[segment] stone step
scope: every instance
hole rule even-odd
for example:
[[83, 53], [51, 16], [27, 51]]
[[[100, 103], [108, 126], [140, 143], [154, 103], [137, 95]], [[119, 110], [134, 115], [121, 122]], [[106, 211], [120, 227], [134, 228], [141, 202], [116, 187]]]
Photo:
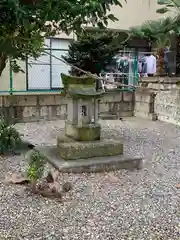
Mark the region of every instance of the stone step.
[[103, 120], [117, 120], [117, 115], [109, 112], [104, 112], [99, 114], [99, 118]]
[[85, 159], [89, 158], [98, 157], [112, 156], [119, 155], [123, 153], [123, 145], [119, 140], [111, 139], [102, 139], [104, 140], [94, 141], [87, 141], [83, 142], [79, 141], [74, 141], [65, 143], [60, 143], [58, 147], [59, 155], [61, 157], [66, 160], [70, 160]]
[[101, 172], [114, 171], [120, 169], [126, 169], [131, 170], [136, 169], [140, 169], [143, 167], [143, 163], [142, 158], [123, 154], [122, 155], [103, 157], [98, 157], [86, 159], [83, 159], [67, 161], [59, 157], [59, 155], [57, 147], [51, 147], [47, 146], [49, 147], [39, 147], [34, 150], [41, 152], [49, 163], [60, 172], [73, 173], [78, 173], [91, 172], [89, 173]]

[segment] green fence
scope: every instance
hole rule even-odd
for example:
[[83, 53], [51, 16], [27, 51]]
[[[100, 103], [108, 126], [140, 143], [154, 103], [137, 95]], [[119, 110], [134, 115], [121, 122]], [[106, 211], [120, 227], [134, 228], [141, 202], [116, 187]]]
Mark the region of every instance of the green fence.
[[[135, 86], [137, 85], [139, 76], [138, 71], [138, 54], [137, 52], [127, 51], [122, 51], [114, 58], [112, 62], [105, 70], [103, 69], [101, 73], [101, 76], [108, 80], [112, 78], [112, 80], [117, 86], [117, 90], [126, 91], [131, 91], [135, 89], [131, 86]], [[118, 86], [118, 85], [122, 84], [126, 86]], [[105, 85], [106, 85], [106, 81], [103, 81]]]
[[[62, 92], [63, 88], [60, 76], [61, 72], [68, 74], [70, 67], [66, 64], [60, 61], [59, 57], [53, 58], [53, 55], [47, 54], [42, 56], [36, 60], [30, 59], [26, 62], [21, 62], [22, 68], [25, 72], [13, 73], [10, 62], [7, 65], [7, 67], [0, 78], [1, 83], [0, 86], [0, 95], [7, 94], [12, 95], [34, 93], [38, 94], [49, 93], [58, 93]], [[124, 84], [137, 85], [138, 79], [138, 55], [136, 52], [124, 51], [118, 54], [107, 69], [103, 69], [104, 73], [114, 75], [114, 82], [119, 82]], [[123, 91], [131, 91], [134, 89], [131, 87], [118, 87], [118, 90]]]

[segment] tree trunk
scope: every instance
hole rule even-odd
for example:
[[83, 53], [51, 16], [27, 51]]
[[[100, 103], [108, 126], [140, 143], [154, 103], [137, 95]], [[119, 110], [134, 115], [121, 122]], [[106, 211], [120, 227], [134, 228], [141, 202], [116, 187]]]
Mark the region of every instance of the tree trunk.
[[0, 75], [1, 77], [2, 73], [6, 66], [6, 63], [7, 57], [6, 57], [2, 54], [0, 54]]
[[165, 76], [166, 74], [166, 63], [164, 57], [165, 57], [164, 50], [163, 48], [159, 49], [158, 50], [157, 55], [158, 53], [157, 68], [157, 75], [160, 76]]

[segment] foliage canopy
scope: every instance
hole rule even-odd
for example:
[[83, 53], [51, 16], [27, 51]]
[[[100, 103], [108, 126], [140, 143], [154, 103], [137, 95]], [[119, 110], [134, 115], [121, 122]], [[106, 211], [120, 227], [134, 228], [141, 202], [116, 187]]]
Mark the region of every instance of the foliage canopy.
[[104, 27], [108, 25], [108, 20], [115, 21], [117, 20], [114, 15], [109, 13], [111, 5], [115, 5], [122, 7], [121, 3], [127, 0], [0, 0], [0, 75], [5, 67], [7, 59], [10, 57], [13, 61], [13, 69], [17, 71], [20, 70], [15, 60], [19, 59], [23, 60], [28, 56], [35, 57], [35, 58], [39, 56], [43, 48], [44, 37], [53, 36], [57, 33], [62, 31], [68, 33], [73, 30], [73, 31], [78, 32], [82, 31], [82, 26], [89, 24], [96, 25], [100, 27]]
[[[62, 56], [65, 61], [76, 66], [77, 67], [82, 69], [93, 74], [99, 74], [103, 70], [110, 64], [113, 58], [118, 52], [120, 50], [125, 46], [128, 38], [128, 34], [124, 33], [119, 33], [107, 31], [103, 32], [99, 31], [95, 32], [90, 32], [86, 31], [78, 35], [78, 40], [73, 42], [72, 43], [69, 48], [68, 55], [66, 56]], [[81, 73], [73, 69], [72, 74], [77, 75], [81, 75]]]

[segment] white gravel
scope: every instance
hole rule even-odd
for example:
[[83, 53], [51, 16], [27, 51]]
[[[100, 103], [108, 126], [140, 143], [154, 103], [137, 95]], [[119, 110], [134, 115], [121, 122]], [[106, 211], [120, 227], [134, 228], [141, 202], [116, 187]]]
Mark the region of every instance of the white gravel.
[[[109, 138], [113, 137], [118, 139], [123, 139], [125, 146], [125, 151], [137, 155], [144, 157], [144, 169], [132, 172], [124, 170], [109, 173], [93, 174], [82, 174], [78, 175], [70, 174], [61, 174], [59, 178], [59, 182], [70, 181], [73, 185], [73, 190], [67, 194], [62, 205], [55, 200], [49, 200], [36, 196], [31, 196], [24, 192], [24, 188], [20, 186], [5, 185], [3, 182], [5, 176], [9, 173], [20, 171], [22, 168], [24, 157], [22, 156], [7, 157], [0, 160], [0, 240], [6, 239], [15, 240], [44, 240], [48, 239], [67, 240], [143, 240], [180, 240], [180, 191], [177, 187], [180, 182], [180, 128], [176, 126], [169, 124], [132, 118], [124, 121], [103, 121], [103, 136]], [[19, 124], [16, 126], [21, 132], [25, 134], [25, 138], [38, 145], [49, 145], [56, 144], [56, 137], [64, 125], [63, 121]]]

